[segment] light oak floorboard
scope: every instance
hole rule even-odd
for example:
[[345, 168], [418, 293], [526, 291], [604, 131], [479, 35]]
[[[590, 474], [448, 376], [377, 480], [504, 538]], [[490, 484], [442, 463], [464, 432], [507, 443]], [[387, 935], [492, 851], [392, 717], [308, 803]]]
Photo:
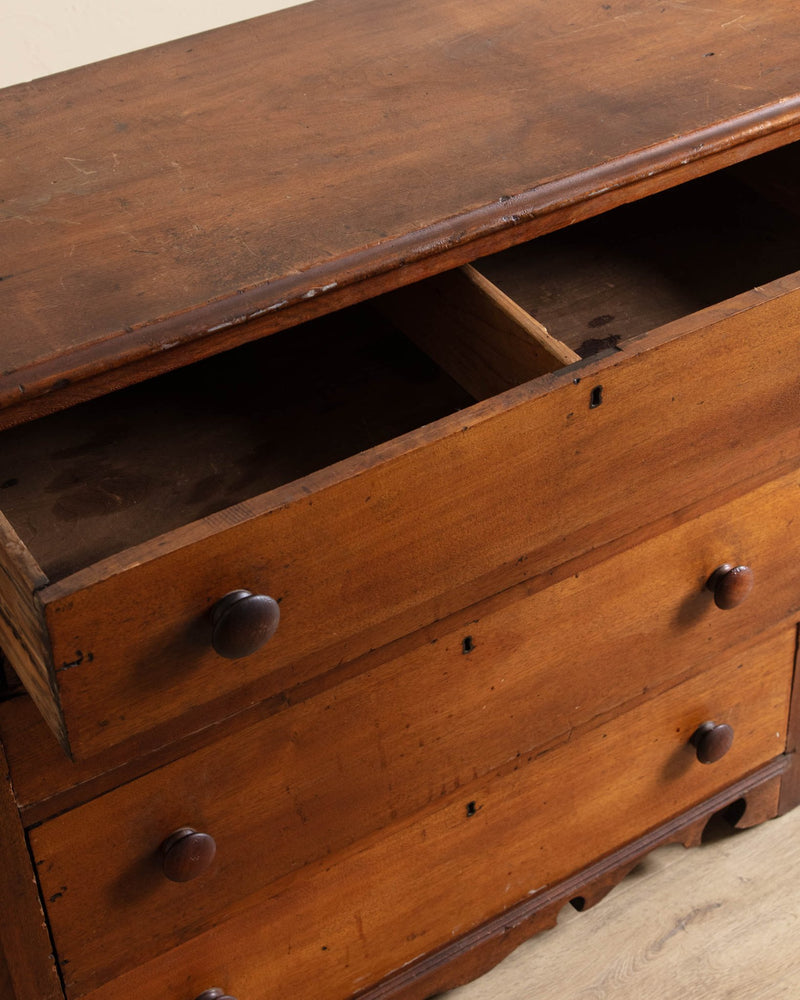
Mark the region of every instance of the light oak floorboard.
[[442, 995], [447, 1000], [634, 1000], [796, 1000], [800, 995], [800, 809], [751, 830], [722, 835], [691, 851], [675, 844], [655, 851], [599, 905], [583, 914], [565, 906], [554, 929], [528, 941], [492, 971], [471, 984]]

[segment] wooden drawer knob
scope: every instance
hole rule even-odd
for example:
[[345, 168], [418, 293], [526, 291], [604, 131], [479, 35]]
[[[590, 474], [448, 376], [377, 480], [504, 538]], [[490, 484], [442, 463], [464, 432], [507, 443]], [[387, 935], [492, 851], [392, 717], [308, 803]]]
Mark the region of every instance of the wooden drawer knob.
[[236, 590], [227, 594], [214, 605], [211, 612], [212, 630], [212, 646], [219, 655], [231, 659], [243, 658], [259, 650], [274, 634], [279, 624], [280, 612], [278, 603], [271, 597], [252, 593], [246, 590]]
[[162, 866], [164, 875], [172, 882], [186, 882], [197, 878], [208, 870], [215, 858], [216, 846], [214, 839], [208, 834], [198, 832], [190, 828], [181, 828], [169, 836], [161, 845]]
[[716, 606], [723, 610], [730, 610], [740, 605], [749, 595], [753, 588], [754, 576], [751, 568], [743, 565], [735, 566], [726, 563], [720, 566], [712, 573], [707, 582], [706, 586], [713, 593]]
[[690, 741], [695, 748], [698, 761], [704, 764], [715, 763], [725, 756], [732, 746], [734, 735], [733, 729], [727, 724], [718, 724], [712, 721], [707, 721], [696, 730]]
[[236, 1000], [227, 994], [225, 994], [223, 990], [218, 988], [213, 988], [206, 990], [195, 999], [198, 1000]]

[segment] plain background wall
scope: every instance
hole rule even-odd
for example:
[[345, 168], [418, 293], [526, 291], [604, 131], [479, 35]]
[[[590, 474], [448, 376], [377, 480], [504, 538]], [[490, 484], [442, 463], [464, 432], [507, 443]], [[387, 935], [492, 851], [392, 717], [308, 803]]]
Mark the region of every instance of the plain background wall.
[[223, 3], [206, 0], [76, 0], [69, 2], [54, 0], [0, 0], [0, 87], [3, 87], [247, 18], [295, 4], [299, 0], [227, 0]]

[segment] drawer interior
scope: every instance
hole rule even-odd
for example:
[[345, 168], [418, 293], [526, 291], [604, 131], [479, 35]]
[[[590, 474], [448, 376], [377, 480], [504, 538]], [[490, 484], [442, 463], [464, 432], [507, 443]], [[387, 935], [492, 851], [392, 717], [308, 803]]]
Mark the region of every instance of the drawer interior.
[[281, 485], [475, 402], [471, 396], [369, 306], [361, 306], [275, 335], [177, 371], [19, 427], [4, 434], [0, 507], [50, 579], [59, 578], [132, 545]]
[[800, 147], [793, 145], [693, 181], [475, 262], [478, 270], [545, 325], [549, 333], [585, 358], [654, 328], [800, 269], [800, 205], [794, 192], [800, 164]]
[[[0, 476], [0, 507], [49, 580], [60, 579], [124, 549], [288, 483], [473, 404], [478, 399], [520, 383], [574, 359], [553, 341], [557, 357], [550, 356], [546, 332], [531, 318], [509, 314], [502, 296], [485, 304], [486, 291], [461, 271], [290, 329], [188, 367], [4, 432]], [[468, 325], [472, 330], [467, 354], [451, 347]], [[418, 347], [397, 325], [417, 336]]]

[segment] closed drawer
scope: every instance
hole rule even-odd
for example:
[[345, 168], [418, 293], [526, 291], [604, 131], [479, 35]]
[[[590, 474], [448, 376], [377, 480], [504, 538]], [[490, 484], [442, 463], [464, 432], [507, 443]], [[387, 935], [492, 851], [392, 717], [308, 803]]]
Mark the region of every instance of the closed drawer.
[[[757, 632], [796, 613], [800, 603], [790, 525], [800, 497], [800, 473], [795, 473], [542, 591], [527, 593], [525, 587], [476, 609], [468, 621], [434, 632], [426, 644], [39, 826], [30, 834], [52, 920], [59, 928], [62, 953], [99, 976], [112, 974], [175, 945], [255, 891], [414, 815], [425, 812], [477, 779], [567, 740], [627, 706], [653, 696], [686, 677], [703, 672]], [[218, 848], [214, 865], [191, 882], [176, 887], [165, 878], [158, 848], [182, 827], [212, 836]], [[756, 579], [751, 595], [738, 607], [721, 611], [704, 584], [714, 569], [725, 561], [747, 564]], [[85, 934], [86, 912], [104, 929], [97, 938]]]
[[[568, 369], [532, 378], [542, 367], [559, 369], [577, 354], [542, 335], [535, 321], [476, 278], [466, 306], [435, 283], [412, 291], [409, 303], [390, 296], [381, 305], [464, 381], [464, 340], [468, 373], [498, 373], [465, 391], [392, 340], [395, 334], [347, 312], [308, 330], [287, 331], [254, 347], [9, 432], [3, 438], [7, 525], [0, 585], [0, 642], [55, 731], [78, 758], [142, 734], [154, 746], [292, 686], [456, 610], [670, 514], [688, 503], [785, 464], [800, 456], [795, 373], [800, 365], [800, 277], [795, 275], [688, 317]], [[241, 589], [272, 597], [280, 606], [281, 625], [264, 648], [232, 663], [212, 648], [209, 612], [226, 593]], [[544, 348], [544, 363], [515, 350], [519, 341]], [[430, 315], [452, 314], [451, 328], [424, 321]], [[461, 334], [476, 317], [478, 347]], [[495, 352], [498, 339], [513, 346]]]
[[[125, 1000], [129, 997], [192, 999], [211, 985], [220, 985], [239, 999], [289, 993], [303, 1000], [316, 1000], [323, 981], [327, 998], [338, 1000], [458, 936], [720, 790], [782, 752], [795, 644], [795, 629], [786, 627], [748, 650], [718, 658], [710, 669], [601, 725], [572, 734], [548, 752], [515, 760], [446, 797], [438, 809], [396, 825], [265, 889], [255, 889], [215, 918], [198, 925], [169, 951], [135, 968], [136, 960], [96, 968], [90, 959], [97, 940], [133, 931], [130, 948], [142, 961], [140, 925], [158, 935], [158, 924], [147, 920], [149, 898], [153, 892], [170, 892], [174, 908], [192, 909], [180, 896], [181, 886], [143, 883], [125, 899], [121, 879], [114, 919], [102, 900], [95, 920], [88, 905], [78, 927], [58, 905], [68, 899], [72, 885], [61, 886], [49, 906], [56, 947], [62, 960], [69, 998], [92, 991], [92, 1000]], [[689, 740], [701, 725], [710, 720], [731, 726], [735, 734], [730, 752], [712, 765], [700, 764]], [[38, 858], [46, 887], [58, 885], [59, 876], [47, 859]], [[125, 845], [108, 836], [107, 852], [119, 855]]]

